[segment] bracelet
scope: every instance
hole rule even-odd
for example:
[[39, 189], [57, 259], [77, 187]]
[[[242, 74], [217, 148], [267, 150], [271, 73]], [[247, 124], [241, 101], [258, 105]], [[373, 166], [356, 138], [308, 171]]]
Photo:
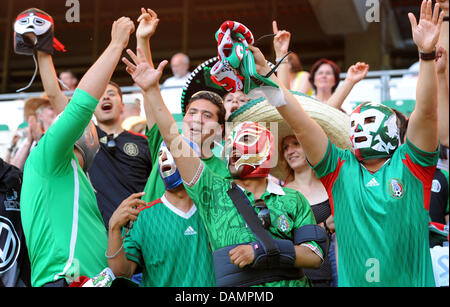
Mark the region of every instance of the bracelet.
[[121, 251], [123, 247], [123, 242], [120, 248], [117, 252], [110, 256], [107, 255], [107, 251], [105, 251], [105, 256], [107, 259], [111, 259], [115, 257], [116, 255], [117, 257], [117, 254]]
[[419, 52], [419, 57], [421, 60], [428, 61], [435, 60], [436, 56], [436, 50], [432, 50], [434, 51], [427, 53], [423, 52]]
[[282, 57], [280, 58], [276, 58], [275, 61], [277, 63], [283, 64], [288, 63], [288, 58], [286, 57]]

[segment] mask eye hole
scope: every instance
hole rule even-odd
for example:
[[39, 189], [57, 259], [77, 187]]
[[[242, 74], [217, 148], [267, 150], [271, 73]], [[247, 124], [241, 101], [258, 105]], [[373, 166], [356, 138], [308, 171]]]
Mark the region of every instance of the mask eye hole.
[[19, 19], [19, 23], [22, 25], [24, 25], [28, 24], [29, 20], [28, 18], [24, 18], [20, 20]]
[[45, 23], [45, 21], [41, 19], [37, 18], [34, 19], [34, 24], [38, 26], [43, 26]]
[[370, 116], [372, 117], [368, 117], [364, 119], [364, 124], [368, 124], [376, 122], [375, 121], [375, 116]]
[[238, 140], [239, 143], [248, 144], [253, 144], [256, 140], [257, 138], [255, 136], [247, 134], [243, 134], [245, 135], [240, 136]]
[[354, 127], [355, 126], [355, 122], [353, 119], [351, 122], [351, 127]]

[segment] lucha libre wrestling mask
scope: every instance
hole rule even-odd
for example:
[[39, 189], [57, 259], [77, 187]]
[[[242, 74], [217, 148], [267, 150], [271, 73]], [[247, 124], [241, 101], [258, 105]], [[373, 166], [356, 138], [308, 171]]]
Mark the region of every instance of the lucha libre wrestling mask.
[[[17, 16], [14, 26], [14, 49], [16, 54], [33, 55], [34, 48], [53, 55], [54, 43], [54, 25], [53, 18], [44, 11], [34, 8], [25, 11]], [[30, 32], [35, 37], [34, 41], [24, 35]]]
[[267, 177], [272, 166], [272, 161], [274, 145], [273, 136], [269, 130], [259, 124], [252, 122], [243, 122], [236, 126], [227, 138], [224, 150], [224, 159], [226, 160], [228, 168], [235, 167], [236, 173], [241, 166], [244, 167], [238, 176], [240, 179], [253, 178], [263, 178]]
[[360, 105], [352, 112], [350, 117], [351, 123], [350, 134], [352, 145], [358, 161], [381, 158], [391, 157], [400, 144], [399, 131], [397, 124], [397, 118], [395, 112], [383, 105], [365, 102]]
[[[159, 156], [158, 160], [159, 172], [164, 184], [166, 190], [172, 190], [181, 185], [183, 181], [175, 163], [173, 156], [169, 150], [164, 142], [162, 142], [160, 147]], [[183, 136], [183, 138], [190, 146], [199, 157], [200, 155], [200, 151], [198, 145], [192, 142], [188, 139]], [[183, 152], [179, 151], [181, 152], [176, 154], [183, 154]]]

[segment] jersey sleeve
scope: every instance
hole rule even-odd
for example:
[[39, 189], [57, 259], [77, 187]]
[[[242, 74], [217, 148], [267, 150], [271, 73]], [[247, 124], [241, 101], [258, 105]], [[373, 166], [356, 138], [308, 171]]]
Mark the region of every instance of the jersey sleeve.
[[400, 147], [403, 155], [408, 156], [412, 163], [418, 166], [423, 167], [431, 167], [436, 166], [439, 158], [439, 145], [436, 151], [432, 152], [427, 152], [422, 150], [417, 147], [407, 139], [405, 144]]
[[346, 150], [338, 149], [329, 139], [328, 143], [327, 150], [322, 160], [314, 166], [308, 163], [312, 168], [316, 175], [321, 181], [327, 190], [330, 191], [339, 174], [341, 166], [348, 157], [346, 157], [350, 154]]
[[221, 188], [230, 186], [230, 181], [224, 178], [212, 171], [207, 167], [203, 161], [200, 161], [198, 169], [195, 176], [189, 183], [183, 181], [186, 190], [193, 201], [198, 207], [201, 211], [208, 208], [212, 206], [215, 201], [214, 197], [218, 197], [214, 191]]
[[51, 125], [41, 140], [38, 144], [41, 148], [40, 152], [46, 163], [41, 163], [45, 171], [49, 172], [53, 172], [66, 164], [62, 161], [68, 161], [73, 157], [74, 149], [74, 145], [84, 132], [91, 119], [97, 105], [98, 100], [86, 92], [80, 89], [76, 89], [73, 96], [58, 120]]
[[139, 219], [134, 222], [133, 226], [130, 230], [126, 235], [123, 241], [124, 248], [125, 254], [127, 259], [136, 263], [140, 266], [144, 265], [142, 256], [141, 249], [139, 242], [140, 234], [140, 225]]

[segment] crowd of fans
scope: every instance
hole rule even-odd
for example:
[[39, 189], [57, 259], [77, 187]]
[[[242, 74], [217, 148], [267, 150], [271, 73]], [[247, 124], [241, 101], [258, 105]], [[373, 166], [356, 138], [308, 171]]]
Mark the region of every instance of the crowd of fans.
[[[79, 81], [72, 71], [56, 72], [53, 62], [52, 39], [42, 39], [54, 26], [50, 15], [38, 9], [30, 9], [18, 14], [16, 24], [27, 25], [38, 19], [42, 23], [32, 31], [15, 30], [17, 50], [31, 49], [36, 55], [44, 93], [25, 102], [24, 116], [28, 125], [22, 138], [16, 134], [5, 158], [0, 160], [0, 280], [0, 287], [49, 287], [122, 285], [202, 287], [255, 285], [304, 287], [369, 286], [448, 286], [448, 103], [448, 28], [449, 0], [439, 0], [433, 8], [431, 0], [423, 0], [419, 20], [409, 13], [412, 38], [418, 49], [420, 66], [416, 92], [416, 106], [410, 117], [380, 104], [364, 102], [348, 115], [340, 107], [355, 85], [366, 77], [370, 65], [359, 61], [348, 68], [345, 80], [339, 84], [340, 67], [330, 59], [318, 59], [309, 73], [303, 70], [299, 56], [289, 50], [291, 34], [273, 22], [275, 68], [268, 63], [244, 25], [230, 21], [223, 23], [216, 36], [219, 56], [214, 61], [208, 60], [191, 73], [188, 55], [177, 53], [169, 60], [173, 76], [161, 84], [168, 89], [160, 91], [160, 79], [167, 62], [153, 63], [150, 41], [159, 24], [158, 14], [150, 9], [141, 9], [136, 25], [129, 17], [121, 17], [112, 24], [110, 44]], [[132, 80], [141, 90], [144, 109], [142, 113], [140, 102], [124, 104], [120, 86], [110, 80], [119, 61], [123, 61]], [[126, 49], [132, 34], [137, 39], [137, 51]], [[173, 113], [183, 113], [182, 127], [177, 126]], [[438, 264], [442, 255], [447, 257], [447, 270]], [[69, 98], [63, 91], [74, 91]]]

